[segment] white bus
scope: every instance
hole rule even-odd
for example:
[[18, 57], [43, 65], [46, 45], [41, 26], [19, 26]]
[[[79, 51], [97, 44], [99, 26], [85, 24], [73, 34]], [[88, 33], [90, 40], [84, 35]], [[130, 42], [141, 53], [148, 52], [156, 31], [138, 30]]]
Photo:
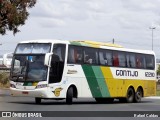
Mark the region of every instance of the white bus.
[[10, 69], [13, 55], [13, 53], [5, 53], [5, 54], [0, 56], [0, 68], [5, 68]]
[[13, 58], [10, 77], [10, 83], [11, 95], [16, 96], [21, 96], [34, 97], [36, 103], [41, 103], [41, 99], [54, 99], [58, 100], [65, 99], [68, 104], [72, 103], [73, 98], [94, 98], [98, 102], [112, 102], [115, 98], [129, 103], [134, 102], [140, 102], [142, 97], [149, 96], [154, 96], [156, 93], [156, 84], [155, 55], [153, 51], [127, 49], [117, 45], [98, 42], [88, 41], [73, 41], [51, 40], [34, 40], [32, 41], [28, 41], [20, 42], [17, 46], [14, 53]]

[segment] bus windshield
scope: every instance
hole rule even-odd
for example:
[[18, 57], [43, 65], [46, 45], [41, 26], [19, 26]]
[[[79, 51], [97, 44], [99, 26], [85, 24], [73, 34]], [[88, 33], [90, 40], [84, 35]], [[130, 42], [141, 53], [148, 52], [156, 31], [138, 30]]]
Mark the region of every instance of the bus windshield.
[[51, 48], [51, 44], [49, 43], [21, 43], [20, 45], [19, 43], [16, 49], [15, 54], [32, 54], [30, 53], [35, 54], [42, 54], [49, 53]]
[[12, 71], [11, 74], [11, 79], [14, 81], [45, 81], [47, 78], [47, 66], [44, 65], [44, 61], [45, 55], [40, 55], [36, 54], [38, 55], [15, 55], [13, 59], [13, 67], [11, 71]]

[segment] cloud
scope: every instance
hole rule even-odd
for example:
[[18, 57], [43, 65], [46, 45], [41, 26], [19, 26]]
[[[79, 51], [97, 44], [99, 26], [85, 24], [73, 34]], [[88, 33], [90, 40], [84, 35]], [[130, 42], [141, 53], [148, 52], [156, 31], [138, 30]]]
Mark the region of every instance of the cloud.
[[40, 23], [42, 27], [49, 28], [62, 27], [66, 25], [66, 24], [63, 20], [57, 19], [48, 19], [50, 18], [46, 19], [42, 18], [42, 20], [38, 23]]
[[[105, 9], [106, 5], [102, 3], [105, 3], [105, 0], [99, 0], [99, 2], [98, 2], [95, 0], [81, 0], [77, 1], [73, 0], [60, 0], [56, 1], [50, 0], [38, 0], [38, 1], [34, 9], [31, 10], [31, 17], [37, 18], [37, 19], [41, 21], [42, 22], [37, 21], [43, 26], [43, 22], [45, 23], [44, 27], [48, 23], [44, 22], [48, 20], [46, 19], [52, 19], [54, 26], [57, 22], [57, 26], [59, 25], [61, 26], [58, 21], [59, 21], [64, 24], [63, 25], [67, 24], [68, 21], [86, 21], [90, 19], [98, 19], [98, 17], [100, 17], [105, 14], [104, 7]], [[51, 25], [47, 25], [48, 27]], [[107, 4], [108, 6], [110, 5], [108, 4]], [[54, 22], [55, 20], [56, 22]]]
[[[151, 42], [151, 30], [148, 28], [153, 25], [156, 26], [156, 30], [154, 32], [154, 40], [159, 42], [160, 35], [159, 37], [160, 15], [160, 0], [37, 0], [37, 3], [34, 8], [30, 9], [29, 10], [30, 15], [24, 27], [22, 27], [21, 32], [15, 36], [9, 37], [3, 37], [2, 41], [7, 39], [18, 40], [22, 40], [23, 38], [27, 39], [44, 38], [49, 38], [74, 39], [87, 39], [99, 41], [109, 41], [115, 38], [115, 42], [120, 41], [119, 43], [126, 47], [137, 48], [150, 49], [150, 47], [141, 45], [145, 43], [150, 44]], [[158, 51], [159, 51], [158, 42], [157, 42], [155, 46], [155, 51]], [[136, 45], [131, 44], [133, 41], [140, 44], [140, 45], [136, 44]], [[158, 52], [157, 53], [160, 58], [160, 53]]]

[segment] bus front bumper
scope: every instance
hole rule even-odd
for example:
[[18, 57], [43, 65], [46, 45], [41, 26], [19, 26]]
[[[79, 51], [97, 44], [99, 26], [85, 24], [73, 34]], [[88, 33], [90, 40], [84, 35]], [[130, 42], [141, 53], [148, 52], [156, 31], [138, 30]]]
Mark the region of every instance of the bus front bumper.
[[28, 97], [32, 97], [47, 98], [56, 98], [54, 94], [51, 90], [47, 88], [43, 88], [31, 90], [27, 90], [26, 88], [26, 90], [13, 88], [10, 88], [11, 96], [21, 96], [26, 97], [24, 96]]

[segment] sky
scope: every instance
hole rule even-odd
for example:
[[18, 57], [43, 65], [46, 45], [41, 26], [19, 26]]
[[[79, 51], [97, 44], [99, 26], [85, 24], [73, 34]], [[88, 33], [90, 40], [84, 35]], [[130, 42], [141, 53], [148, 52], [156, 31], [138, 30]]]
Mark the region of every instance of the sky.
[[153, 50], [155, 51], [157, 58], [160, 58], [160, 0], [37, 0], [35, 7], [29, 10], [30, 15], [24, 26], [19, 27], [21, 32], [18, 33], [14, 36], [12, 32], [8, 32], [5, 36], [0, 35], [0, 43], [3, 45], [0, 45], [0, 54], [2, 54], [15, 51], [16, 44], [20, 41], [38, 39], [49, 39], [72, 40], [90, 40], [104, 42], [110, 42], [114, 39], [116, 44], [120, 44], [126, 48], [152, 50], [152, 31], [149, 27], [157, 27], [153, 31]]

